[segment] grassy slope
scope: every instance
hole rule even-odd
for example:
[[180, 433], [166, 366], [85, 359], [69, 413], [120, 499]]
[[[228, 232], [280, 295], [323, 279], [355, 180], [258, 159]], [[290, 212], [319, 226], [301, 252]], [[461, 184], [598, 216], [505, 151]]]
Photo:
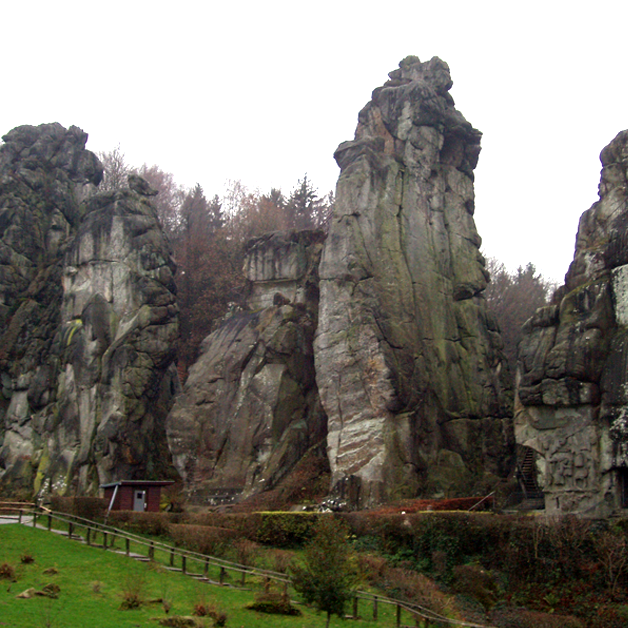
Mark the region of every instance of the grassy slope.
[[[253, 591], [240, 591], [203, 584], [180, 574], [166, 572], [163, 568], [138, 563], [125, 557], [70, 541], [55, 534], [14, 524], [0, 526], [0, 565], [6, 562], [16, 567], [18, 582], [0, 581], [0, 627], [25, 628], [52, 627], [75, 628], [113, 628], [157, 626], [155, 619], [165, 617], [162, 605], [158, 603], [144, 606], [138, 610], [127, 611], [119, 610], [123, 591], [136, 583], [143, 583], [144, 597], [148, 599], [167, 597], [173, 602], [170, 614], [190, 615], [195, 603], [202, 600], [214, 602], [219, 609], [227, 613], [227, 626], [270, 628], [312, 628], [324, 625], [324, 618], [302, 607], [303, 617], [285, 617], [259, 614], [245, 609], [245, 605], [253, 600]], [[38, 597], [30, 599], [16, 599], [16, 595], [31, 587], [39, 589], [49, 583], [56, 583], [60, 588], [59, 598], [55, 600]], [[390, 609], [380, 608], [380, 618], [376, 625], [373, 621], [352, 622], [352, 626], [389, 626], [395, 623]], [[36, 558], [33, 564], [21, 564], [20, 559], [24, 553]], [[58, 575], [44, 575], [43, 571], [54, 566], [58, 571]], [[339, 618], [333, 618], [331, 626], [340, 626]], [[364, 608], [365, 616], [371, 611]]]

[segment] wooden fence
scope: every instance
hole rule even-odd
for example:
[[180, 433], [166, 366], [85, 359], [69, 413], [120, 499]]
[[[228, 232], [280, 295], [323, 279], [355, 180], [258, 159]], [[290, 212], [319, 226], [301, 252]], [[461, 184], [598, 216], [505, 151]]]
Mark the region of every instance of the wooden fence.
[[[264, 582], [276, 582], [281, 584], [286, 592], [291, 584], [291, 578], [286, 574], [237, 563], [184, 549], [73, 515], [38, 509], [32, 504], [0, 502], [0, 517], [4, 517], [3, 512], [11, 512], [10, 516], [20, 523], [27, 523], [27, 517], [33, 517], [27, 524], [65, 535], [68, 539], [80, 540], [91, 546], [118, 552], [133, 558], [160, 563], [170, 570], [177, 571], [213, 585], [244, 587], [248, 578], [256, 577]], [[408, 603], [392, 598], [362, 591], [358, 591], [353, 599], [352, 616], [356, 620], [360, 615], [360, 607], [377, 621], [381, 604], [393, 606], [395, 610], [395, 624], [397, 628], [459, 626], [463, 628], [493, 628], [485, 624], [479, 624], [448, 618], [420, 605]], [[410, 620], [412, 625], [403, 623]]]

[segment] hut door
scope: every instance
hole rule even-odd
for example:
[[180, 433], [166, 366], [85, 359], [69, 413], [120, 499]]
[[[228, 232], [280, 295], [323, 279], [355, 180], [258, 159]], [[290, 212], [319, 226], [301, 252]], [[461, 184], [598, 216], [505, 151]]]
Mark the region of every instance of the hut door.
[[134, 490], [133, 510], [142, 512], [145, 510], [146, 496], [146, 490], [138, 490]]

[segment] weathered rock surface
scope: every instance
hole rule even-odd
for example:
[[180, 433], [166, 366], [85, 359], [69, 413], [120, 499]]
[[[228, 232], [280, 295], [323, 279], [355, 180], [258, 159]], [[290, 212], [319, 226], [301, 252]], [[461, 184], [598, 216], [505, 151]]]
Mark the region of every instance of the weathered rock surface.
[[474, 220], [473, 170], [479, 157], [481, 136], [456, 109], [449, 93], [452, 83], [447, 65], [436, 57], [423, 64], [415, 57], [405, 59], [360, 113], [354, 140], [341, 144], [334, 155], [340, 167], [334, 215], [320, 265], [320, 304], [315, 346], [317, 382], [328, 419], [328, 454], [336, 487], [348, 486], [352, 502], [365, 505], [401, 496], [466, 494], [492, 486], [507, 473], [512, 442], [509, 405], [502, 374], [500, 340], [494, 322], [488, 317], [482, 292], [488, 282]]
[[164, 421], [178, 386], [173, 363], [178, 327], [173, 278], [174, 266], [155, 214], [145, 195], [131, 190], [96, 195], [103, 169], [94, 154], [84, 149], [88, 135], [74, 126], [67, 130], [58, 124], [18, 127], [3, 137], [0, 155], [0, 375], [3, 384], [0, 406], [0, 477], [4, 486], [39, 491], [94, 493], [101, 482], [119, 479], [168, 477], [174, 473], [166, 445]]
[[622, 131], [601, 153], [602, 169], [598, 201], [581, 216], [576, 243], [575, 255], [565, 279], [565, 284], [558, 292], [552, 305], [541, 309], [526, 323], [524, 340], [520, 343], [518, 399], [515, 428], [517, 443], [535, 451], [540, 484], [545, 494], [546, 510], [551, 513], [578, 513], [604, 517], [621, 507], [624, 471], [628, 466], [628, 325], [628, 202], [628, 131]]
[[319, 401], [314, 372], [313, 343], [318, 302], [317, 271], [324, 235], [319, 232], [270, 233], [249, 243], [245, 265], [245, 273], [250, 282], [249, 309], [231, 317], [204, 341], [201, 356], [191, 370], [183, 392], [178, 398], [168, 420], [168, 438], [174, 461], [194, 500], [203, 503], [226, 496], [238, 495], [242, 498], [271, 489], [286, 476], [307, 451], [325, 439], [326, 421]]

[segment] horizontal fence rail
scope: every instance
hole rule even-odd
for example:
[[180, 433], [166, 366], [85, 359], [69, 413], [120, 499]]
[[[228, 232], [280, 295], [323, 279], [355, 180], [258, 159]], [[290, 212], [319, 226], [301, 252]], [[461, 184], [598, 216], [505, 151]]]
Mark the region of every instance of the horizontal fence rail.
[[[226, 586], [237, 586], [227, 582], [229, 572], [239, 573], [241, 587], [245, 585], [247, 576], [256, 576], [265, 580], [281, 583], [285, 589], [292, 584], [291, 578], [283, 573], [241, 564], [177, 547], [74, 515], [55, 512], [29, 504], [14, 502], [0, 502], [0, 518], [4, 517], [3, 512], [13, 510], [11, 517], [22, 523], [26, 523], [26, 518], [31, 517], [30, 525], [48, 530], [105, 550], [113, 550], [124, 555], [142, 560], [159, 562], [171, 570], [202, 579], [208, 583]], [[379, 604], [395, 606], [395, 625], [399, 628], [406, 626], [402, 621], [404, 611], [418, 627], [420, 621], [425, 628], [447, 625], [468, 628], [493, 628], [487, 625], [449, 618], [423, 606], [359, 590], [353, 600], [353, 619], [359, 616], [359, 602], [363, 601], [372, 604], [374, 621], [378, 619]], [[213, 567], [215, 580], [209, 577]], [[58, 522], [59, 526], [55, 529], [52, 522]], [[115, 547], [118, 540], [122, 547]]]

